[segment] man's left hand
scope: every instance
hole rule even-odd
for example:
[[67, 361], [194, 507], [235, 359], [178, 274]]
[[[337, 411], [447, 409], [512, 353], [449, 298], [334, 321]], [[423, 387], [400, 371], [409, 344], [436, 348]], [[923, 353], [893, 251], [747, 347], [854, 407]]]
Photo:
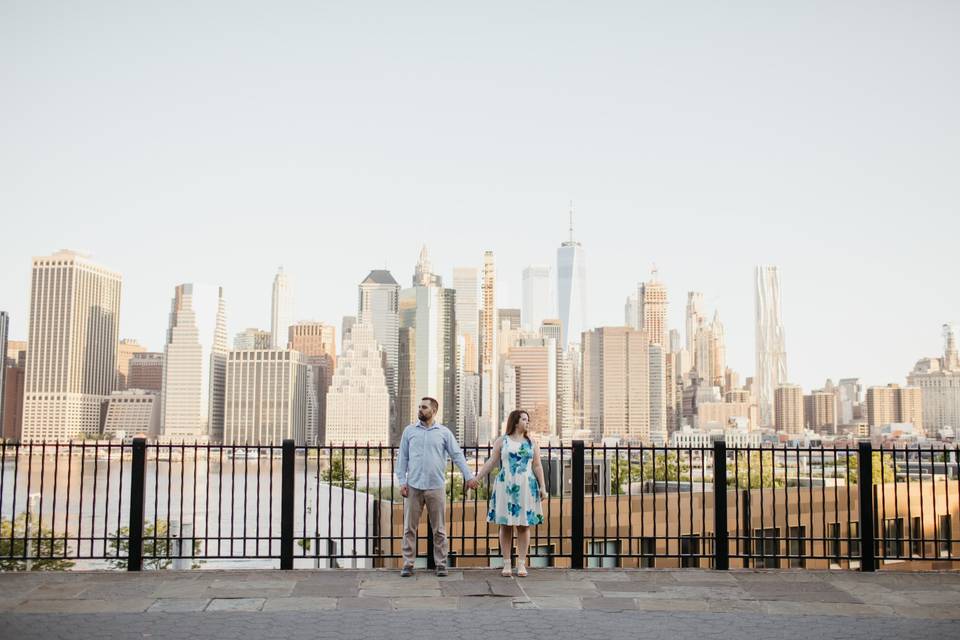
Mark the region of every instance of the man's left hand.
[[474, 478], [471, 479], [466, 481], [465, 484], [466, 488], [471, 489], [476, 489], [479, 485], [478, 481]]

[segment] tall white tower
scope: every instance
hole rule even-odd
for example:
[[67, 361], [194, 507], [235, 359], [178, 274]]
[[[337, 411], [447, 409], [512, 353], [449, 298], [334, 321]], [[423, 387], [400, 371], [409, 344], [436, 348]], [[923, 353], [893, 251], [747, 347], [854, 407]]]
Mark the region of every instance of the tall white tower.
[[585, 254], [581, 244], [573, 239], [573, 213], [571, 204], [570, 217], [570, 236], [568, 241], [563, 242], [557, 253], [557, 291], [558, 313], [562, 323], [562, 348], [571, 343], [581, 343], [581, 333], [588, 328], [587, 317], [587, 292]]
[[271, 313], [271, 330], [273, 347], [277, 349], [287, 348], [289, 327], [293, 322], [293, 299], [291, 286], [287, 275], [281, 266], [273, 281]]
[[755, 270], [756, 369], [755, 373], [756, 397], [759, 409], [761, 426], [770, 426], [774, 424], [774, 392], [777, 387], [787, 382], [785, 342], [781, 311], [781, 292], [779, 272], [777, 266], [759, 265]]

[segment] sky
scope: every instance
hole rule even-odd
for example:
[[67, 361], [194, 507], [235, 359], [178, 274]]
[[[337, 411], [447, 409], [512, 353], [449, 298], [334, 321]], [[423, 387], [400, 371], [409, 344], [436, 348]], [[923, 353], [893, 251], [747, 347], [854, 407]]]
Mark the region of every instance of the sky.
[[808, 389], [842, 377], [859, 377], [867, 384], [902, 383], [916, 360], [942, 351], [941, 324], [960, 320], [960, 205], [960, 2], [474, 2], [178, 2], [0, 0], [0, 308], [11, 313], [11, 339], [25, 339], [31, 257], [71, 248], [124, 275], [120, 334], [161, 351], [173, 287], [180, 282], [215, 283], [225, 287], [230, 335], [250, 326], [269, 328], [271, 282], [280, 264], [291, 277], [298, 318], [336, 323], [356, 310], [357, 285], [371, 269], [388, 268], [403, 286], [409, 285], [421, 244], [427, 244], [436, 270], [451, 285], [453, 266], [482, 266], [484, 249], [496, 252], [499, 307], [520, 306], [522, 268], [555, 261], [573, 201], [575, 235], [586, 251], [591, 325], [622, 325], [624, 301], [655, 265], [668, 289], [670, 325], [682, 331], [687, 290], [703, 291], [710, 315], [717, 308], [726, 328], [728, 364], [746, 378], [754, 369], [753, 266], [762, 263], [781, 267], [788, 378]]

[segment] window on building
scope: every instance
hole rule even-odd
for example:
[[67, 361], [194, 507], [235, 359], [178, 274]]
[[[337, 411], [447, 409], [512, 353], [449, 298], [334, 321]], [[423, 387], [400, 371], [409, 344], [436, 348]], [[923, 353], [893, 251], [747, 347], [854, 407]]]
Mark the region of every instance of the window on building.
[[688, 567], [700, 567], [700, 536], [696, 535], [683, 535], [680, 540], [680, 566], [685, 568]]
[[839, 522], [828, 523], [828, 554], [830, 558], [830, 568], [840, 568], [841, 550], [841, 535]]
[[620, 540], [604, 540], [602, 541], [588, 541], [588, 547], [587, 568], [615, 568], [619, 565]]
[[920, 517], [912, 517], [911, 522], [910, 538], [911, 540], [911, 554], [915, 557], [922, 557], [924, 552], [923, 545], [923, 538], [922, 521]]
[[884, 519], [883, 554], [884, 558], [900, 558], [903, 554], [903, 518]]
[[952, 557], [952, 515], [941, 515], [939, 519], [938, 544], [938, 548], [940, 557]]
[[639, 566], [642, 568], [655, 568], [656, 543], [656, 539], [651, 537], [642, 537], [640, 543], [640, 551], [642, 556], [639, 560]]
[[789, 527], [789, 539], [788, 546], [790, 558], [789, 565], [792, 568], [803, 568], [805, 565], [805, 526], [793, 526]]
[[778, 526], [773, 528], [754, 529], [754, 565], [758, 568], [780, 568], [780, 554], [779, 550], [780, 536], [780, 530]]

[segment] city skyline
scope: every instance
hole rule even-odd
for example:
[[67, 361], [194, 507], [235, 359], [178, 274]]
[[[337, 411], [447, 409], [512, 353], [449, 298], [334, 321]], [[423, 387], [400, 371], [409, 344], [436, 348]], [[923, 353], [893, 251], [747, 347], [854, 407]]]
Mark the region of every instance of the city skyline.
[[[624, 302], [655, 263], [670, 298], [669, 327], [683, 330], [685, 293], [698, 290], [724, 320], [728, 364], [746, 378], [754, 369], [751, 273], [755, 264], [777, 264], [782, 272], [784, 322], [790, 349], [790, 381], [812, 390], [829, 378], [858, 377], [867, 385], [902, 382], [918, 358], [940, 353], [939, 325], [960, 320], [960, 303], [952, 295], [960, 224], [953, 167], [960, 152], [960, 90], [950, 61], [960, 59], [956, 28], [960, 7], [940, 3], [878, 8], [864, 3], [810, 3], [785, 15], [702, 2], [689, 7], [615, 6], [601, 13], [560, 5], [547, 14], [522, 6], [488, 8], [501, 20], [467, 17], [441, 7], [416, 20], [400, 6], [381, 6], [376, 24], [359, 21], [349, 7], [299, 6], [296, 19], [213, 2], [201, 7], [160, 6], [149, 18], [118, 2], [93, 2], [84, 12], [64, 11], [41, 0], [11, 7], [0, 25], [0, 73], [7, 98], [0, 105], [0, 207], [8, 241], [0, 273], [0, 307], [10, 313], [10, 339], [26, 339], [30, 259], [66, 247], [82, 252], [125, 277], [119, 335], [161, 352], [169, 293], [179, 282], [214, 282], [228, 292], [230, 336], [247, 327], [270, 328], [269, 293], [274, 269], [282, 263], [296, 286], [297, 318], [336, 324], [356, 311], [356, 283], [373, 269], [388, 269], [406, 286], [419, 246], [428, 244], [435, 268], [449, 284], [454, 266], [482, 266], [483, 250], [497, 254], [498, 307], [521, 307], [521, 271], [527, 264], [555, 264], [556, 248], [567, 238], [568, 204], [573, 199], [577, 237], [588, 257], [589, 326], [619, 326]], [[234, 26], [212, 39], [206, 29], [226, 12]], [[159, 270], [148, 257], [153, 251], [173, 254]]]
[[[918, 336], [917, 343], [932, 343], [926, 351], [920, 352], [916, 351], [909, 363], [900, 368], [899, 373], [895, 371], [891, 374], [878, 374], [867, 370], [863, 367], [838, 372], [830, 371], [824, 371], [819, 374], [815, 368], [810, 380], [797, 380], [793, 374], [794, 366], [791, 358], [790, 372], [785, 382], [792, 384], [799, 384], [806, 392], [821, 387], [828, 378], [836, 383], [838, 379], [846, 377], [857, 377], [867, 386], [881, 386], [893, 382], [903, 384], [918, 360], [940, 353], [942, 349], [942, 336], [935, 328], [941, 325], [955, 325], [960, 324], [947, 321], [941, 322], [936, 319], [929, 319], [924, 328], [925, 335]], [[727, 365], [741, 376], [741, 380], [754, 375], [755, 367], [743, 361], [756, 361], [756, 337], [751, 335], [749, 348], [752, 349], [747, 353], [742, 353], [742, 344], [739, 354], [737, 348], [731, 346], [731, 340], [727, 337]], [[163, 352], [165, 336], [161, 335], [157, 340], [151, 340], [140, 335], [128, 335], [123, 333], [124, 319], [124, 314], [127, 310], [126, 298], [131, 295], [131, 286], [128, 282], [124, 288], [124, 295], [121, 301], [120, 318], [120, 340], [133, 340], [138, 342], [145, 350]], [[667, 318], [669, 329], [680, 331], [683, 335], [686, 324], [687, 310], [680, 305], [669, 305]], [[240, 326], [249, 326], [249, 323], [235, 320], [235, 306], [240, 306], [231, 295], [230, 308], [226, 323], [228, 335], [236, 337], [248, 329], [241, 330]], [[292, 323], [315, 321], [326, 322], [335, 326], [345, 317], [356, 314], [356, 289], [354, 289], [353, 299], [353, 307], [346, 310], [354, 313], [337, 317], [325, 318], [318, 320], [311, 316], [310, 320], [297, 316], [293, 317]], [[619, 320], [613, 319], [607, 323], [590, 323], [589, 329], [624, 326], [623, 305], [622, 300], [619, 304]], [[464, 267], [467, 261], [461, 257], [457, 265], [451, 265], [444, 271], [435, 271], [445, 282], [452, 282], [454, 269]], [[502, 286], [501, 277], [502, 270], [497, 267], [497, 309], [510, 308], [511, 304], [506, 304], [500, 299]], [[10, 340], [18, 340], [26, 337], [14, 333], [17, 325], [15, 317], [8, 313], [12, 317], [8, 320]], [[264, 325], [270, 326], [272, 312], [270, 299], [265, 301], [261, 300], [261, 304], [266, 307], [266, 316]], [[522, 275], [517, 279], [516, 294], [516, 299], [519, 304], [522, 300]], [[164, 327], [161, 333], [165, 334], [168, 330], [166, 317], [169, 313], [169, 298], [167, 298], [167, 307], [165, 316], [162, 322]], [[675, 295], [668, 284], [658, 275], [658, 279], [667, 289], [667, 295], [671, 297]], [[790, 330], [789, 320], [783, 312], [784, 319], [783, 324], [787, 331], [791, 333], [791, 345], [793, 341], [793, 334]], [[257, 298], [257, 292], [249, 293], [245, 297], [242, 292], [238, 292], [237, 299], [242, 301], [244, 297]], [[781, 300], [781, 305], [788, 308], [787, 300], [792, 296], [788, 289], [784, 294], [785, 300]], [[80, 256], [101, 264], [95, 257], [81, 252], [75, 252]], [[682, 294], [686, 296], [690, 293], [704, 294], [699, 290], [690, 289]], [[412, 261], [407, 270], [412, 272], [416, 267], [416, 261]], [[721, 312], [721, 308], [718, 304], [713, 310], [710, 315]], [[750, 314], [755, 315], [755, 301], [752, 300]], [[757, 265], [752, 265], [753, 277], [755, 281]], [[394, 269], [386, 269], [379, 272], [393, 274]], [[751, 319], [751, 330], [755, 330], [755, 317]], [[482, 257], [477, 262], [477, 271], [482, 267]], [[756, 282], [748, 283], [747, 288], [756, 288]], [[235, 339], [231, 337], [229, 347], [238, 348], [233, 344]], [[123, 269], [113, 269], [122, 275], [126, 279]], [[225, 277], [218, 281], [227, 281], [229, 270], [226, 270]], [[891, 370], [897, 368], [888, 364], [884, 369]], [[626, 293], [636, 299], [636, 291]], [[639, 278], [636, 286], [642, 285], [644, 281]], [[615, 308], [614, 313], [604, 314], [614, 316], [618, 315]], [[708, 301], [712, 299], [708, 294], [704, 299]], [[398, 271], [402, 274], [404, 270], [402, 266]], [[275, 281], [275, 274], [269, 280]], [[25, 289], [29, 290], [29, 281]], [[614, 300], [613, 307], [618, 306]], [[725, 320], [724, 326], [725, 330], [727, 325]], [[109, 264], [106, 268], [113, 268]], [[312, 303], [310, 299], [305, 303]], [[216, 281], [216, 277], [210, 279]], [[786, 285], [781, 288], [787, 289]]]

